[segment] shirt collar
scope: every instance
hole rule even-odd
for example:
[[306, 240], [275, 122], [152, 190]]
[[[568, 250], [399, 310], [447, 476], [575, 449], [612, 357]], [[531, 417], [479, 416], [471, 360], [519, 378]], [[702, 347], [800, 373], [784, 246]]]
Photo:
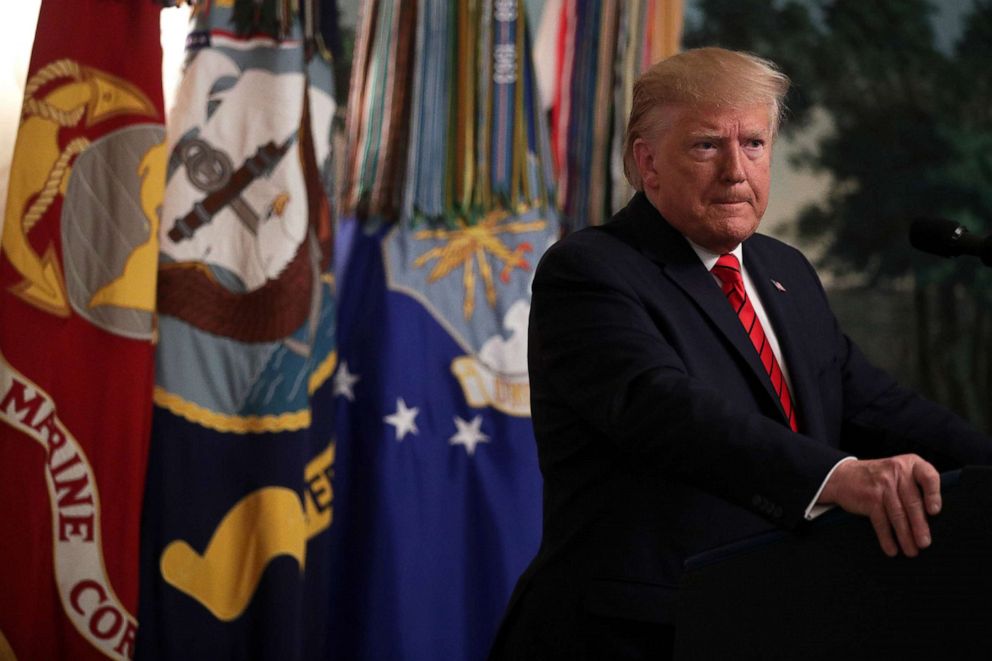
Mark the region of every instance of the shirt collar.
[[[686, 237], [687, 241], [707, 270], [712, 270], [716, 264], [721, 254], [713, 252], [696, 244]], [[739, 263], [743, 265], [743, 248], [742, 244], [738, 244], [729, 254], [733, 254], [737, 258]]]

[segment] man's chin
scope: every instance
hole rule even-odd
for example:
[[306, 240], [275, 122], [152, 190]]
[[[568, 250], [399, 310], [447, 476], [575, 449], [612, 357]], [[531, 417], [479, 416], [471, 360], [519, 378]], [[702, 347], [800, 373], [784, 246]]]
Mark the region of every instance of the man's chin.
[[709, 206], [707, 215], [716, 222], [724, 224], [745, 225], [757, 225], [757, 220], [754, 207], [748, 203], [734, 203], [732, 204], [714, 204]]
[[734, 217], [722, 218], [710, 225], [711, 231], [704, 237], [699, 237], [704, 240], [695, 242], [715, 252], [724, 253], [732, 250], [752, 235], [758, 228], [758, 222], [752, 215], [747, 217]]

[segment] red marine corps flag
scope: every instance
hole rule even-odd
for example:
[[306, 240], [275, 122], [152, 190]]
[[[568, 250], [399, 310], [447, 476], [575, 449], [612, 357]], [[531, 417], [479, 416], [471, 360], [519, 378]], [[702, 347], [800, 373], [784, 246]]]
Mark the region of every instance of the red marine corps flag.
[[0, 658], [35, 659], [131, 658], [137, 624], [139, 522], [150, 424], [153, 359], [152, 347], [158, 231], [165, 165], [158, 7], [146, 0], [43, 0], [28, 76], [8, 189], [0, 254], [0, 525]]

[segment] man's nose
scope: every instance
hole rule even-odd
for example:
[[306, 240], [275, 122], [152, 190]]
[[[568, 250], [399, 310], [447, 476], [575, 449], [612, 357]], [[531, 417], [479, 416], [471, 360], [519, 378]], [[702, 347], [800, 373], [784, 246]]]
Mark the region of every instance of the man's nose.
[[743, 182], [746, 178], [743, 165], [743, 156], [739, 147], [735, 145], [727, 149], [722, 160], [722, 168], [721, 177], [728, 183], [738, 183]]

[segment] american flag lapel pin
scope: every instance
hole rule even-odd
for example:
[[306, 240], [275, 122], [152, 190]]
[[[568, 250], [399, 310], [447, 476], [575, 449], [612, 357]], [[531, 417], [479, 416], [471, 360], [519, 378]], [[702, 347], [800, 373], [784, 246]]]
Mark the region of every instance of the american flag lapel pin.
[[785, 287], [778, 281], [774, 279], [771, 279], [771, 281], [775, 287], [775, 288], [781, 292], [786, 293], [787, 291]]

